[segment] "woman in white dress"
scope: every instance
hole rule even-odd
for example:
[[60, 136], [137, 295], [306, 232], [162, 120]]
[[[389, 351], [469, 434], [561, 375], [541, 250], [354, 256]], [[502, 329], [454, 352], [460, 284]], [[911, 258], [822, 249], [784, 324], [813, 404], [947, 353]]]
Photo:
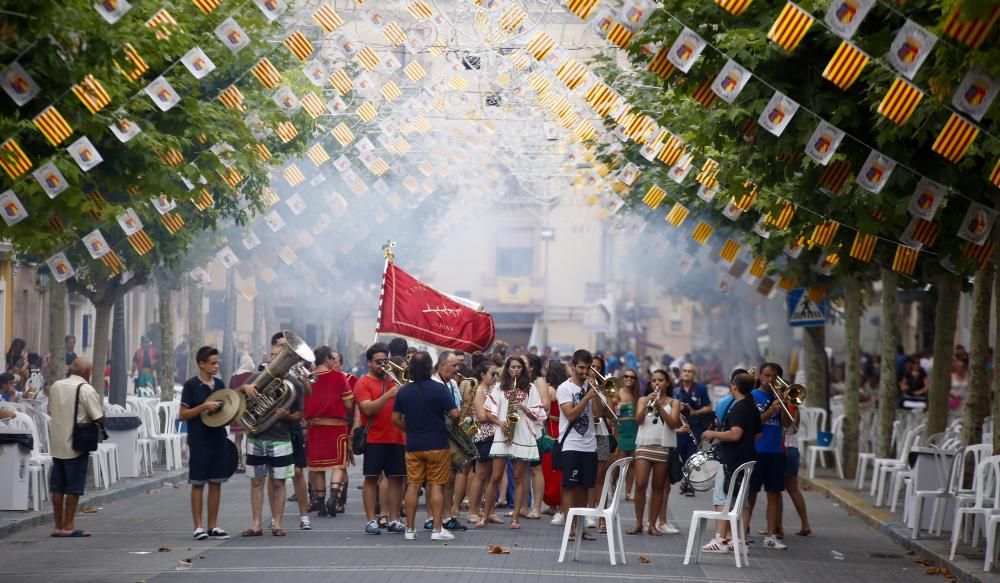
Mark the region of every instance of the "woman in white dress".
[[[535, 388], [530, 382], [524, 362], [520, 357], [508, 357], [504, 363], [499, 384], [490, 391], [484, 408], [488, 419], [496, 428], [490, 455], [493, 461], [492, 472], [485, 496], [486, 507], [480, 521], [476, 526], [481, 528], [486, 526], [488, 517], [493, 514], [498, 488], [506, 469], [507, 459], [513, 460], [515, 487], [515, 496], [511, 528], [520, 528], [520, 515], [526, 505], [527, 489], [527, 475], [529, 463], [540, 459], [536, 441], [540, 433], [540, 426], [546, 415], [540, 398]], [[518, 418], [511, 441], [504, 440], [509, 407], [516, 407]]]

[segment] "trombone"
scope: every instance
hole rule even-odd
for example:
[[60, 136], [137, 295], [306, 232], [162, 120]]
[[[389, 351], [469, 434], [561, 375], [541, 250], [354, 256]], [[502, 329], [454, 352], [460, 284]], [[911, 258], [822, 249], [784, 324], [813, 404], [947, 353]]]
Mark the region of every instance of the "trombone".
[[615, 421], [619, 423], [619, 418], [615, 413], [609, 402], [609, 398], [614, 398], [620, 390], [622, 385], [622, 381], [616, 377], [607, 377], [601, 374], [593, 365], [591, 369], [600, 384], [596, 387], [598, 395], [606, 408], [611, 414]]
[[387, 360], [385, 365], [382, 367], [388, 377], [400, 387], [413, 381], [411, 374], [407, 368], [395, 363], [390, 360]]
[[[792, 430], [797, 433], [798, 429], [798, 424], [788, 408], [787, 403], [791, 403], [799, 407], [804, 402], [806, 390], [803, 385], [796, 383], [790, 384], [779, 376], [774, 380], [769, 386], [779, 403], [782, 409], [791, 421]], [[749, 374], [754, 375], [754, 369], [750, 369]]]

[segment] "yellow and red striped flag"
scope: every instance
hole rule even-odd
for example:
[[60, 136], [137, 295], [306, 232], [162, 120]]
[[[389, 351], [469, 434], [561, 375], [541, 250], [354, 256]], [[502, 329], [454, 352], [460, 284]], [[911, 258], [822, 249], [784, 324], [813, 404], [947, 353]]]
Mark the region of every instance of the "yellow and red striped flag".
[[392, 101], [400, 97], [403, 94], [397, 84], [393, 81], [388, 81], [381, 89], [381, 93], [387, 101]]
[[634, 37], [635, 33], [620, 22], [614, 22], [608, 31], [607, 36], [608, 41], [622, 49], [627, 49]]
[[343, 25], [344, 21], [330, 5], [323, 5], [312, 16], [313, 20], [327, 33], [332, 33], [338, 28]]
[[831, 245], [836, 234], [839, 229], [840, 223], [832, 220], [828, 220], [823, 223], [815, 227], [810, 238], [810, 244], [825, 247]]
[[869, 57], [851, 43], [845, 40], [840, 45], [822, 73], [823, 78], [827, 79], [845, 91], [852, 86], [869, 61]]
[[183, 218], [177, 213], [168, 213], [161, 216], [161, 221], [170, 234], [176, 234], [183, 226], [185, 224]]
[[219, 99], [223, 104], [227, 108], [238, 111], [244, 111], [244, 104], [243, 106], [244, 97], [240, 90], [235, 85], [231, 85], [219, 95]]
[[987, 37], [991, 29], [1000, 17], [1000, 5], [994, 7], [985, 18], [976, 18], [968, 20], [962, 20], [961, 13], [961, 3], [957, 4], [947, 18], [944, 24], [944, 33], [949, 36], [967, 45], [973, 49], [977, 49]]
[[666, 216], [665, 220], [672, 225], [679, 228], [690, 213], [690, 211], [680, 203], [676, 202]]
[[72, 135], [73, 131], [66, 120], [54, 106], [49, 106], [33, 119], [33, 123], [46, 138], [52, 146], [58, 146], [69, 137]]
[[1000, 188], [1000, 159], [998, 159], [993, 168], [991, 172], [989, 177], [989, 181], [996, 187]]
[[329, 80], [332, 86], [336, 89], [340, 96], [343, 96], [353, 89], [353, 83], [351, 79], [343, 69], [339, 69], [329, 76]]
[[792, 202], [782, 200], [779, 204], [781, 209], [775, 214], [768, 212], [765, 216], [765, 222], [776, 229], [784, 229], [788, 228], [795, 213], [796, 207]]
[[696, 182], [709, 189], [713, 188], [719, 184], [717, 177], [721, 169], [719, 163], [711, 159], [707, 159], [696, 176]]
[[751, 276], [758, 278], [762, 277], [766, 274], [766, 270], [770, 262], [761, 256], [755, 256], [749, 269]]
[[301, 104], [308, 114], [314, 119], [316, 119], [325, 113], [326, 108], [322, 101], [314, 92], [311, 92], [302, 98]]
[[346, 147], [348, 145], [354, 140], [354, 134], [345, 123], [341, 122], [332, 130], [332, 134], [342, 146]]
[[588, 67], [584, 64], [573, 59], [567, 59], [556, 69], [556, 75], [566, 86], [569, 90], [575, 90], [587, 77], [589, 73]]
[[284, 46], [300, 61], [304, 61], [314, 53], [315, 49], [313, 45], [305, 35], [300, 31], [295, 31], [283, 41]]
[[991, 259], [994, 253], [995, 245], [995, 241], [991, 240], [987, 240], [981, 245], [977, 245], [971, 242], [966, 245], [962, 255], [968, 259], [977, 261], [979, 265], [979, 270], [985, 268], [986, 263]]
[[331, 158], [321, 143], [317, 143], [308, 150], [307, 149], [307, 154], [316, 166], [320, 166]]
[[148, 71], [149, 67], [135, 49], [130, 43], [126, 43], [122, 51], [125, 57], [126, 64], [119, 63], [117, 59], [113, 60], [115, 65], [129, 81], [135, 81]]
[[567, 10], [568, 10], [582, 20], [587, 20], [590, 16], [595, 7], [599, 4], [600, 0], [567, 0], [566, 5]]
[[852, 173], [850, 165], [846, 160], [839, 160], [829, 164], [820, 178], [819, 183], [821, 190], [833, 196], [839, 196], [852, 177]]
[[715, 0], [716, 5], [717, 4], [728, 12], [735, 16], [740, 16], [747, 8], [750, 4], [752, 0]]
[[144, 229], [140, 229], [139, 231], [127, 237], [128, 241], [134, 250], [138, 255], [143, 256], [150, 252], [153, 248], [153, 243], [148, 234], [146, 234]]
[[799, 44], [813, 23], [813, 17], [792, 2], [788, 2], [772, 25], [766, 37], [780, 46], [788, 52], [792, 52]]
[[17, 143], [11, 138], [0, 144], [0, 165], [11, 179], [17, 179], [31, 168], [32, 163]]
[[936, 222], [927, 220], [920, 218], [913, 218], [914, 223], [910, 229], [908, 234], [910, 239], [914, 242], [919, 243], [928, 247], [933, 246], [940, 234], [940, 225]]
[[[827, 287], [818, 285], [810, 288], [806, 293], [807, 299], [815, 303], [822, 302], [827, 293]], [[836, 253], [829, 253], [825, 260], [831, 264], [831, 269], [839, 263], [839, 255]]]
[[651, 209], [657, 209], [666, 197], [666, 192], [658, 186], [654, 184], [649, 189], [641, 201]]
[[416, 82], [426, 76], [426, 70], [416, 61], [412, 61], [402, 70], [411, 81]]
[[369, 122], [376, 117], [377, 111], [373, 104], [366, 102], [357, 108], [356, 112], [359, 116], [365, 123]]
[[657, 159], [666, 165], [671, 167], [675, 165], [686, 150], [686, 144], [677, 136], [671, 135], [664, 144], [657, 157]]
[[849, 253], [849, 257], [868, 263], [873, 256], [878, 238], [874, 235], [863, 234], [859, 230], [856, 234]]
[[281, 83], [282, 78], [280, 74], [268, 58], [264, 58], [252, 67], [251, 71], [256, 78], [265, 88], [272, 89]]
[[60, 217], [54, 217], [48, 221], [49, 228], [55, 233], [61, 233], [65, 228], [65, 224]]
[[219, 173], [225, 182], [234, 188], [244, 179], [243, 175], [234, 167], [229, 167]]
[[700, 221], [695, 227], [692, 233], [692, 239], [700, 245], [704, 245], [714, 232], [714, 228], [704, 221]]
[[265, 207], [269, 207], [273, 206], [281, 201], [278, 196], [272, 188], [267, 187], [263, 189], [262, 196], [262, 201]]
[[109, 272], [109, 277], [115, 277], [123, 270], [124, 264], [119, 255], [114, 250], [110, 250], [99, 258]]
[[932, 150], [941, 155], [951, 162], [956, 163], [964, 156], [980, 131], [978, 127], [970, 123], [956, 113], [952, 113], [948, 121], [937, 137], [932, 146]]
[[534, 57], [538, 61], [542, 61], [556, 46], [556, 42], [553, 38], [543, 31], [538, 31], [525, 48], [526, 52]]
[[381, 61], [381, 59], [377, 53], [369, 46], [365, 46], [357, 55], [356, 57], [359, 63], [366, 69], [370, 71], [379, 65]]
[[72, 91], [88, 110], [92, 114], [96, 113], [111, 103], [111, 98], [99, 81], [91, 75], [87, 75], [82, 81], [72, 87]]
[[297, 166], [296, 164], [292, 163], [282, 171], [283, 176], [291, 188], [296, 186], [305, 180], [305, 176]]
[[178, 167], [183, 163], [184, 159], [182, 154], [177, 150], [172, 148], [160, 154], [161, 161], [168, 167]]
[[910, 117], [924, 96], [923, 92], [898, 76], [892, 84], [878, 107], [878, 112], [899, 125], [903, 125]]
[[169, 39], [173, 33], [177, 23], [170, 13], [164, 8], [156, 12], [144, 25], [154, 32], [155, 37], [159, 40], [164, 41]]
[[192, 201], [195, 207], [200, 211], [206, 210], [214, 204], [214, 199], [207, 189], [202, 188], [197, 198]]
[[415, 0], [407, 3], [407, 9], [415, 19], [419, 21], [428, 19], [434, 17], [434, 12], [429, 5], [421, 0]]
[[468, 84], [464, 77], [459, 74], [454, 74], [448, 81], [447, 85], [452, 89], [458, 91], [462, 91], [466, 88]]
[[780, 277], [778, 282], [778, 286], [786, 291], [790, 291], [795, 288], [798, 281], [798, 277], [793, 274], [787, 274]]
[[215, 9], [219, 6], [222, 0], [193, 0], [193, 3], [206, 15], [211, 13]]
[[431, 126], [427, 119], [422, 116], [417, 116], [414, 120], [411, 125], [413, 129], [414, 129], [421, 134], [426, 134], [431, 130]]
[[106, 201], [102, 194], [97, 189], [89, 192], [85, 195], [90, 207], [89, 212], [94, 219], [99, 221], [102, 220], [103, 213], [107, 205]]
[[399, 47], [404, 45], [408, 41], [407, 37], [400, 25], [395, 22], [389, 22], [382, 30], [382, 34], [393, 47]]
[[276, 132], [283, 143], [287, 143], [294, 139], [298, 134], [297, 130], [291, 122], [286, 121], [284, 122], [280, 122], [277, 126]]
[[648, 64], [647, 69], [666, 81], [676, 70], [676, 68], [668, 59], [669, 47], [662, 45]]
[[741, 248], [740, 245], [731, 239], [729, 239], [724, 244], [720, 252], [720, 257], [730, 263], [734, 261]]
[[902, 244], [898, 244], [893, 260], [891, 270], [908, 275], [912, 275], [915, 269], [919, 250]]
[[713, 78], [707, 78], [698, 84], [692, 92], [691, 97], [705, 108], [711, 107], [714, 103], [717, 97], [716, 93], [712, 90]]

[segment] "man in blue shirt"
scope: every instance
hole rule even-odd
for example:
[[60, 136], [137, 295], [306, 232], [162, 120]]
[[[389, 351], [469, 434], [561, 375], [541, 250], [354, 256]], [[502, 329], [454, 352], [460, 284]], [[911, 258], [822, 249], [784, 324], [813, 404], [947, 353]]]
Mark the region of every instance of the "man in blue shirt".
[[404, 503], [407, 514], [406, 540], [416, 540], [415, 526], [420, 486], [426, 481], [428, 499], [433, 521], [432, 540], [453, 540], [454, 536], [442, 527], [444, 507], [444, 485], [448, 483], [451, 475], [451, 461], [448, 431], [446, 425], [446, 418], [458, 419], [460, 412], [450, 392], [442, 383], [432, 380], [433, 360], [427, 352], [418, 351], [411, 357], [409, 367], [413, 382], [404, 385], [396, 396], [392, 416], [393, 423], [406, 433], [406, 447], [407, 488]]
[[[711, 422], [713, 410], [711, 401], [706, 388], [703, 384], [695, 382], [697, 370], [694, 364], [689, 362], [682, 365], [681, 370], [681, 381], [675, 389], [673, 395], [682, 405], [682, 412], [687, 420], [690, 431], [689, 435], [694, 437], [693, 441], [688, 435], [679, 435], [677, 441], [677, 454], [683, 464], [697, 449], [696, 442], [700, 441], [702, 432], [707, 429]], [[693, 489], [685, 479], [681, 484], [681, 492], [688, 496], [696, 495]]]
[[745, 522], [749, 526], [758, 491], [763, 486], [767, 496], [767, 533], [763, 541], [763, 547], [782, 551], [787, 548], [777, 537], [781, 497], [784, 486], [785, 460], [784, 456], [783, 427], [790, 422], [783, 413], [780, 402], [774, 393], [775, 381], [784, 373], [778, 364], [765, 362], [758, 372], [759, 386], [751, 393], [760, 413], [762, 432], [756, 442], [757, 462], [754, 468], [750, 484], [750, 501]]

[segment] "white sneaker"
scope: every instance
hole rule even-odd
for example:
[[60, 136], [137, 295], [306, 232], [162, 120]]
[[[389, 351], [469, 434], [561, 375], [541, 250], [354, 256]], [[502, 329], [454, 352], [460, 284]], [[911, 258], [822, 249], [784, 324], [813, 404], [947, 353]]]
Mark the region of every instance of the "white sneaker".
[[565, 517], [563, 513], [557, 511], [553, 516], [550, 522], [551, 525], [556, 526], [563, 526], [565, 523]]
[[416, 531], [412, 529], [406, 529], [404, 535], [404, 539], [410, 541], [416, 540]]
[[431, 535], [431, 539], [436, 541], [447, 540], [452, 540], [456, 537], [450, 532], [444, 529], [437, 531], [433, 531]]
[[787, 550], [787, 545], [786, 545], [773, 536], [766, 536], [763, 540], [763, 547], [778, 550]]
[[312, 530], [311, 522], [309, 516], [301, 516], [300, 519], [299, 526], [300, 530]]
[[597, 522], [596, 518], [591, 517], [587, 517], [585, 520], [585, 527], [588, 528], [596, 528], [597, 526]]
[[658, 524], [656, 528], [660, 533], [665, 534], [677, 534], [681, 531], [676, 527], [668, 522], [666, 523]]
[[731, 544], [716, 533], [714, 538], [702, 547], [702, 552], [713, 553], [719, 553], [721, 554], [731, 552], [733, 548]]

